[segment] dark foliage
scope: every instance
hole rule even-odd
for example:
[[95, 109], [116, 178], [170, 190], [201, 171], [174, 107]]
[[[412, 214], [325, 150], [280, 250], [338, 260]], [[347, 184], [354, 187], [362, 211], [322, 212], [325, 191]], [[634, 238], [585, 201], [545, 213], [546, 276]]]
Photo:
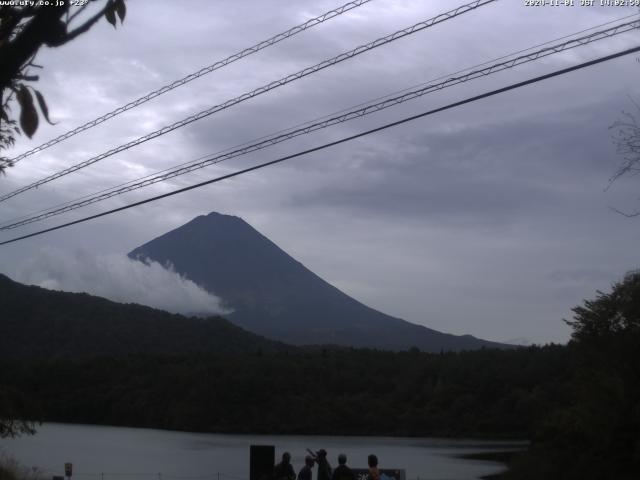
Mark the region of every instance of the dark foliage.
[[568, 355], [565, 347], [549, 346], [506, 351], [482, 350], [474, 352], [439, 354], [342, 349], [308, 352], [254, 353], [250, 355], [129, 356], [78, 361], [49, 361], [32, 364], [6, 362], [0, 366], [0, 381], [24, 392], [42, 406], [44, 419], [48, 420], [214, 432], [414, 435], [506, 437], [529, 437], [534, 424], [567, 398]]
[[[88, 295], [52, 291], [32, 286], [21, 285], [0, 274], [0, 302], [2, 309], [0, 316], [0, 361], [19, 362], [27, 360], [79, 359], [100, 356], [120, 356], [138, 353], [184, 354], [198, 352], [234, 353], [263, 351], [270, 352], [292, 348], [247, 332], [219, 317], [205, 318], [189, 318], [134, 304], [124, 305]], [[26, 418], [40, 418], [39, 405], [47, 405], [41, 398], [32, 396], [30, 388], [17, 388], [4, 382], [0, 374], [0, 437], [32, 433], [34, 425]], [[6, 365], [4, 369], [15, 370], [14, 366]], [[53, 379], [57, 373], [52, 371]]]
[[[612, 139], [616, 147], [618, 155], [622, 156], [622, 161], [616, 172], [610, 180], [610, 186], [619, 178], [625, 176], [634, 176], [640, 173], [640, 125], [638, 115], [640, 112], [640, 104], [632, 100], [636, 111], [635, 114], [630, 112], [623, 112], [622, 118], [609, 127], [612, 132]], [[630, 212], [625, 212], [614, 209], [625, 216], [630, 217], [635, 217], [640, 216], [640, 210], [637, 209]]]
[[[15, 142], [15, 135], [22, 132], [31, 138], [38, 128], [39, 118], [37, 103], [41, 114], [47, 122], [52, 123], [49, 118], [49, 111], [43, 95], [30, 84], [39, 80], [38, 75], [33, 75], [33, 69], [42, 68], [33, 61], [42, 46], [59, 47], [75, 39], [86, 32], [103, 17], [116, 28], [116, 16], [123, 22], [126, 14], [125, 0], [105, 0], [101, 8], [91, 16], [83, 15], [90, 2], [79, 2], [75, 5], [68, 1], [53, 6], [53, 2], [5, 2], [0, 7], [0, 88], [0, 152], [11, 147]], [[13, 163], [6, 158], [0, 156], [0, 174]], [[17, 121], [11, 109], [11, 102], [15, 98], [20, 113]]]
[[0, 275], [0, 303], [3, 307], [0, 322], [0, 359], [13, 360], [67, 358], [83, 358], [99, 356], [117, 356], [137, 353], [178, 354], [200, 352], [233, 353], [283, 350], [284, 345], [247, 332], [219, 317], [202, 318], [188, 317], [134, 304], [123, 305], [101, 298], [83, 294], [56, 292], [33, 286], [22, 285]]
[[23, 434], [31, 434], [35, 433], [35, 423], [28, 418], [36, 416], [39, 411], [38, 407], [32, 399], [16, 388], [4, 386], [0, 384], [0, 411], [2, 414], [0, 417], [0, 438], [13, 437]]
[[573, 309], [574, 319], [568, 322], [574, 330], [568, 349], [575, 360], [575, 367], [569, 386], [570, 397], [564, 407], [548, 416], [536, 431], [530, 453], [519, 458], [513, 465], [513, 478], [588, 479], [640, 479], [640, 272], [634, 272], [627, 275], [623, 281], [614, 285], [610, 294], [598, 292], [597, 298]]

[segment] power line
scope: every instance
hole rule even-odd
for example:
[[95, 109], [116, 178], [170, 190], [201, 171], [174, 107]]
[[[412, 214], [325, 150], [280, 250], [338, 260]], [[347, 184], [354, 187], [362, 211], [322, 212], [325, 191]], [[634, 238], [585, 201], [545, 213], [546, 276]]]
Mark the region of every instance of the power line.
[[0, 227], [29, 217], [38, 214], [69, 205], [75, 202], [123, 187], [145, 179], [149, 179], [157, 175], [168, 172], [173, 169], [192, 164], [209, 157], [236, 149], [242, 146], [286, 132], [305, 125], [309, 125], [320, 120], [329, 118], [336, 115], [374, 102], [392, 97], [402, 93], [410, 91], [439, 80], [446, 79], [459, 74], [526, 52], [590, 31], [634, 17], [639, 17], [639, 13], [633, 13], [613, 20], [589, 27], [585, 29], [540, 43], [527, 48], [511, 52], [506, 54], [463, 69], [422, 82], [358, 104], [300, 123], [288, 128], [223, 149], [212, 154], [206, 154], [194, 159], [176, 166], [167, 168], [148, 175], [124, 182], [114, 186], [64, 202], [49, 207], [0, 222]]
[[440, 80], [466, 72], [470, 70], [479, 68], [494, 62], [501, 60], [548, 45], [552, 43], [567, 39], [583, 33], [634, 17], [638, 17], [640, 13], [634, 13], [606, 22], [566, 35], [552, 39], [543, 43], [540, 43], [527, 48], [512, 52], [490, 60], [459, 70], [455, 72], [434, 78], [426, 82], [422, 82], [395, 92], [377, 98], [363, 103], [358, 104], [326, 116], [322, 118], [367, 104], [377, 100], [381, 100], [401, 93], [421, 87], [435, 81]]
[[481, 77], [486, 76], [580, 46], [612, 37], [640, 27], [640, 20], [635, 20], [577, 38], [523, 55], [477, 70], [473, 70], [464, 75], [449, 78], [443, 82], [427, 85], [392, 98], [386, 98], [382, 101], [336, 116], [313, 123], [308, 123], [301, 127], [288, 130], [281, 134], [275, 134], [257, 142], [248, 144], [234, 150], [229, 149], [224, 153], [216, 154], [212, 157], [201, 157], [194, 161], [166, 170], [155, 175], [151, 175], [69, 202], [37, 212], [30, 216], [25, 216], [0, 226], [0, 230], [9, 230], [61, 214], [172, 178], [243, 155], [260, 150], [302, 135], [308, 134], [333, 125], [356, 119], [417, 98], [427, 94]]
[[145, 103], [161, 95], [241, 59], [251, 55], [311, 28], [321, 24], [346, 12], [361, 6], [372, 0], [355, 0], [291, 28], [227, 57], [162, 87], [99, 117], [42, 144], [9, 160], [13, 164], [27, 157], [44, 150], [52, 146], [100, 124], [118, 115]]
[[421, 118], [477, 101], [486, 98], [565, 74], [640, 51], [640, 45], [613, 54], [559, 70], [524, 81], [513, 84], [437, 108], [371, 129], [366, 131], [315, 147], [247, 168], [186, 187], [110, 210], [25, 235], [1, 242], [0, 246], [5, 245], [84, 222], [122, 211], [204, 186], [280, 163], [334, 146]]
[[435, 25], [486, 5], [498, 0], [474, 0], [476, 1], [461, 6], [432, 18], [418, 23], [412, 26], [395, 32], [391, 34], [309, 67], [234, 98], [155, 131], [125, 144], [121, 145], [101, 154], [14, 191], [0, 196], [1, 202], [81, 169], [113, 155], [165, 134], [220, 111], [314, 73], [337, 64], [361, 54]]
[[81, 198], [76, 201], [66, 202], [62, 205], [43, 210], [31, 216], [26, 215], [7, 225], [1, 226], [0, 230], [8, 230], [60, 214], [125, 193], [214, 164], [276, 144], [300, 135], [305, 134], [375, 112], [450, 86], [494, 73], [553, 54], [629, 31], [640, 26], [640, 22], [636, 21], [623, 24], [557, 45], [521, 56], [459, 77], [453, 77], [442, 83], [422, 88], [346, 114], [313, 124], [306, 123], [307, 127], [288, 131], [284, 134], [264, 137], [268, 140], [252, 144], [246, 143], [247, 147], [231, 151], [227, 149], [228, 153], [217, 155], [212, 158], [201, 157], [197, 160], [161, 172], [155, 176], [151, 175]]

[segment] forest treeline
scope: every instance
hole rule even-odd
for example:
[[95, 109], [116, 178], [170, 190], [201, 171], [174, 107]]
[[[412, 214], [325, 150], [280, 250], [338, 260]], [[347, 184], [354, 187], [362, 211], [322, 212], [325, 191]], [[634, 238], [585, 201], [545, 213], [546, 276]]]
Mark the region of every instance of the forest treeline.
[[198, 354], [183, 356], [132, 355], [118, 358], [97, 358], [79, 361], [49, 361], [30, 364], [22, 363], [0, 363], [0, 383], [15, 388], [37, 403], [42, 420], [119, 425], [213, 432], [280, 433], [434, 436], [530, 437], [533, 425], [552, 408], [559, 406], [567, 396], [567, 382], [570, 376], [570, 354], [564, 346], [548, 346], [514, 350], [483, 350], [475, 352], [437, 354], [346, 349], [233, 355]]
[[[413, 349], [402, 352], [322, 347], [298, 348], [251, 339], [257, 343], [242, 343], [242, 349], [223, 354], [209, 351], [165, 354], [150, 352], [81, 358], [48, 356], [32, 361], [0, 356], [0, 414], [7, 405], [20, 405], [19, 415], [39, 420], [148, 427], [207, 432], [333, 434], [523, 438], [532, 440], [528, 452], [515, 456], [505, 478], [583, 480], [610, 479], [627, 480], [640, 478], [640, 272], [630, 273], [608, 293], [599, 292], [595, 298], [573, 309], [572, 338], [569, 344], [501, 350], [484, 349], [468, 352], [432, 354]], [[243, 331], [233, 330], [234, 338], [241, 339]]]
[[249, 353], [259, 350], [268, 352], [294, 348], [249, 332], [220, 317], [198, 318], [175, 314], [145, 306], [134, 304], [123, 304], [83, 293], [60, 292], [18, 283], [0, 274], [0, 361], [25, 361], [57, 359], [81, 359], [110, 356], [117, 357], [134, 353], [179, 355], [198, 352], [235, 353]]
[[574, 308], [572, 321], [567, 322], [573, 328], [572, 339], [567, 348], [570, 358], [570, 374], [565, 385], [567, 397], [534, 424], [531, 446], [527, 453], [514, 459], [508, 478], [524, 480], [535, 479], [590, 480], [637, 480], [640, 476], [640, 270], [628, 273], [623, 280], [615, 284], [610, 293], [598, 292], [596, 298]]

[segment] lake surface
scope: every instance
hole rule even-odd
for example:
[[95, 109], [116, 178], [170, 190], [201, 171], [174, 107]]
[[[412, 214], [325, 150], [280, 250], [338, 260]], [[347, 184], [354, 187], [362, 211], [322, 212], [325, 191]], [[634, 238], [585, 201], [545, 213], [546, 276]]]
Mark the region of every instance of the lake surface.
[[291, 452], [293, 465], [296, 472], [302, 467], [306, 449], [327, 449], [331, 466], [336, 466], [339, 452], [348, 455], [348, 466], [365, 469], [367, 456], [372, 453], [378, 456], [381, 468], [405, 468], [407, 480], [469, 480], [500, 471], [504, 466], [495, 462], [460, 459], [463, 454], [506, 450], [522, 447], [523, 443], [493, 441], [420, 438], [297, 436], [238, 435], [206, 434], [145, 429], [48, 423], [40, 426], [35, 436], [0, 440], [0, 453], [13, 457], [26, 466], [40, 468], [45, 479], [55, 475], [63, 475], [65, 462], [73, 462], [73, 480], [247, 480], [249, 476], [249, 445], [275, 445], [277, 460], [285, 450]]

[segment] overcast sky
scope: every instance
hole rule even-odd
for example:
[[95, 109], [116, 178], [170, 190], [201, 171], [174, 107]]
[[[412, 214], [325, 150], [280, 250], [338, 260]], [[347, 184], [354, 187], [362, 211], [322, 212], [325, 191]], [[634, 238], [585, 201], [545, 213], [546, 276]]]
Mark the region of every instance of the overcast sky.
[[[64, 258], [100, 258], [87, 263], [96, 266], [196, 217], [213, 211], [240, 216], [314, 272], [357, 299], [388, 314], [449, 333], [473, 335], [495, 341], [565, 342], [571, 334], [561, 318], [570, 318], [571, 308], [639, 266], [640, 218], [630, 219], [611, 211], [611, 207], [629, 211], [639, 208], [640, 178], [623, 179], [604, 191], [619, 162], [608, 127], [640, 99], [638, 55], [632, 55], [441, 113], [305, 157], [121, 213], [0, 248], [0, 271], [16, 278], [38, 278], [38, 265], [50, 272], [54, 251]], [[523, 0], [502, 0], [377, 49], [219, 113], [0, 204], [2, 221], [104, 189], [453, 72], [637, 12], [627, 7], [528, 7]], [[32, 140], [21, 138], [9, 156], [14, 156], [148, 92], [341, 4], [341, 1], [233, 1], [128, 1], [126, 22], [115, 30], [105, 20], [75, 42], [57, 49], [43, 49], [36, 60], [43, 68], [37, 87], [45, 94], [55, 126], [42, 124]], [[452, 0], [423, 1], [375, 0], [364, 6], [202, 78], [15, 165], [0, 182], [0, 193], [5, 193], [178, 120], [342, 52], [457, 6]], [[127, 203], [323, 143], [496, 88], [640, 44], [640, 34], [636, 31], [458, 86], [354, 121], [44, 222], [0, 234], [2, 240]]]

